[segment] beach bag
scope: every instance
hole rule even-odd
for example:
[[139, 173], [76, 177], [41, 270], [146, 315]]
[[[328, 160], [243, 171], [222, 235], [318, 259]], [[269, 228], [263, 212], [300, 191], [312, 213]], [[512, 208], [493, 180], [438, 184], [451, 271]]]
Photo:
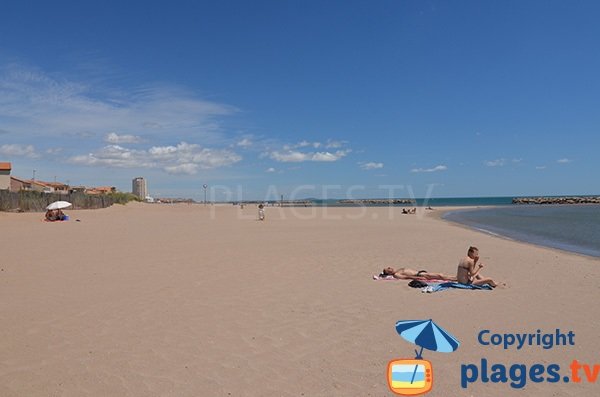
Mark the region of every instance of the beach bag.
[[428, 286], [428, 284], [422, 281], [418, 280], [412, 280], [407, 284], [411, 287], [414, 288], [423, 288]]

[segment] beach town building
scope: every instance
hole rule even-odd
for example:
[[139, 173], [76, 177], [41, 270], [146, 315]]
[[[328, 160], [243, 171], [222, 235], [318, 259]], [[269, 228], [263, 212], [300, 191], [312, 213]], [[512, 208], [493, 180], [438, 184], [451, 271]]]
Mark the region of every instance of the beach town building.
[[9, 190], [13, 192], [17, 192], [23, 190], [32, 190], [31, 188], [31, 184], [25, 180], [11, 176], [10, 179], [10, 186]]
[[86, 187], [82, 185], [77, 185], [79, 186], [70, 186], [69, 191], [71, 193], [85, 193], [86, 189]]
[[59, 182], [41, 182], [48, 186], [48, 187], [53, 189], [52, 193], [63, 194], [68, 194], [69, 192], [69, 186], [66, 184]]
[[132, 184], [132, 193], [141, 199], [141, 200], [145, 200], [145, 199], [148, 195], [146, 181], [143, 177], [137, 177], [133, 179]]
[[35, 191], [47, 193], [66, 194], [70, 193], [70, 189], [68, 185], [63, 183], [57, 182], [46, 182], [38, 180], [28, 179], [22, 179], [15, 177], [11, 176], [9, 190], [13, 192], [24, 191]]
[[0, 190], [10, 190], [11, 180], [10, 174], [11, 170], [11, 163], [9, 162], [0, 162]]
[[98, 187], [94, 187], [85, 189], [85, 193], [88, 194], [97, 195], [101, 195], [105, 194], [114, 193], [117, 191], [116, 187], [105, 186], [102, 186]]
[[31, 180], [33, 179], [28, 180], [11, 177], [10, 180], [10, 191], [18, 192], [22, 190], [29, 191], [35, 191], [47, 193], [53, 193], [55, 189], [51, 186], [49, 186], [42, 182], [35, 180]]

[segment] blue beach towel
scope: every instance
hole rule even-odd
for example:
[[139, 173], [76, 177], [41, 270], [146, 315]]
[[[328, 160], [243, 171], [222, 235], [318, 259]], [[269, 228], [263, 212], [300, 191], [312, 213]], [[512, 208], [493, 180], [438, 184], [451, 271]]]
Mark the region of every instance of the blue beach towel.
[[490, 290], [494, 289], [489, 285], [485, 284], [481, 286], [469, 284], [465, 284], [454, 282], [444, 282], [446, 283], [434, 284], [429, 286], [422, 289], [422, 292], [432, 293], [446, 290], [452, 288], [474, 290]]

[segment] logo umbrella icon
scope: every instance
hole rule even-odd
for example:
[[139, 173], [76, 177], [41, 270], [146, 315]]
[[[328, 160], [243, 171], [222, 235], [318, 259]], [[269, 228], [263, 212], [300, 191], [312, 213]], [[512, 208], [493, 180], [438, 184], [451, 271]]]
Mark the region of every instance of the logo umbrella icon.
[[392, 360], [388, 365], [388, 384], [394, 393], [402, 395], [416, 395], [426, 393], [431, 390], [433, 379], [433, 370], [430, 362], [422, 358], [423, 349], [427, 349], [433, 351], [449, 353], [455, 351], [459, 347], [460, 343], [456, 338], [440, 327], [431, 320], [412, 320], [398, 321], [396, 324], [396, 330], [404, 339], [420, 347], [420, 351], [415, 350], [416, 356], [414, 360], [406, 359]]
[[437, 325], [431, 320], [412, 320], [398, 321], [396, 324], [396, 330], [404, 339], [421, 347], [421, 351], [417, 353], [417, 359], [422, 358], [422, 354], [423, 348], [434, 351], [449, 353], [455, 351], [461, 343], [456, 338]]

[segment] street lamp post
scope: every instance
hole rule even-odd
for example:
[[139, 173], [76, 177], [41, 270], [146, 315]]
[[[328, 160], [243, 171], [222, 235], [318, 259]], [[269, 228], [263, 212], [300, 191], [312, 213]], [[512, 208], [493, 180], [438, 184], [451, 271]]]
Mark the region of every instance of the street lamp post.
[[207, 203], [207, 189], [208, 185], [207, 184], [203, 184], [204, 192], [204, 203], [205, 207]]

